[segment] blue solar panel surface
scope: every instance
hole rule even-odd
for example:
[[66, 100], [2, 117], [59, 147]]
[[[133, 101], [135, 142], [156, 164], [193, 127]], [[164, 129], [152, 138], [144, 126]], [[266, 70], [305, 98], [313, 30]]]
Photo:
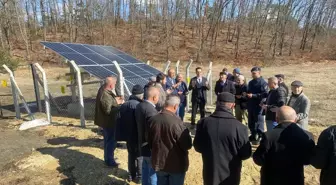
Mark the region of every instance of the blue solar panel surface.
[[93, 45], [70, 43], [46, 42], [41, 42], [41, 44], [50, 49], [54, 51], [68, 60], [73, 60], [77, 65], [85, 70], [89, 73], [101, 79], [103, 79], [110, 75], [117, 75], [117, 71], [115, 65], [114, 67], [113, 61], [117, 61], [121, 68], [124, 76], [126, 85], [127, 85], [130, 91], [134, 85], [138, 84], [143, 86], [148, 83], [148, 78], [152, 76], [156, 76], [160, 71], [150, 66], [131, 56], [124, 52], [112, 47], [108, 46], [97, 45]]

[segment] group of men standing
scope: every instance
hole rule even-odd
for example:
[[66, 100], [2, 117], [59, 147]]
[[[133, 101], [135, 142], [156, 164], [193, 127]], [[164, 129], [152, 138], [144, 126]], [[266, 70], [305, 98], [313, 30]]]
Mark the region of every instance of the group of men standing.
[[[288, 100], [288, 90], [283, 82], [284, 76], [280, 75], [269, 78], [267, 82], [262, 78], [259, 67], [252, 68], [251, 73], [253, 79], [247, 84], [239, 69], [235, 69], [232, 76], [225, 69], [220, 74], [220, 78], [216, 83], [215, 92], [217, 96], [216, 109], [209, 117], [205, 117], [205, 106], [209, 83], [206, 78], [202, 76], [202, 69], [198, 67], [196, 71], [196, 77], [192, 78], [188, 87], [183, 80], [183, 76], [178, 74], [175, 80], [175, 70], [169, 70], [167, 75], [159, 74], [144, 87], [136, 84], [132, 90], [132, 94], [126, 103], [113, 91], [116, 81], [115, 77], [108, 77], [104, 86], [98, 90], [95, 123], [103, 128], [104, 138], [104, 159], [107, 166], [118, 167], [113, 155], [115, 145], [113, 128], [118, 121], [126, 126], [128, 158], [129, 181], [140, 182], [144, 185], [180, 185], [184, 184], [185, 175], [189, 165], [188, 152], [193, 145], [196, 151], [202, 154], [203, 166], [203, 179], [205, 185], [238, 185], [240, 181], [240, 174], [243, 160], [248, 159], [252, 154], [251, 142], [261, 142], [253, 156], [254, 163], [261, 166], [261, 185], [304, 185], [304, 165], [311, 164], [322, 170], [321, 177], [321, 185], [332, 185], [336, 179], [333, 173], [336, 169], [335, 142], [336, 127], [332, 127], [322, 133], [316, 146], [307, 128], [310, 105], [309, 99], [303, 94], [302, 82], [296, 80], [291, 84], [292, 94]], [[200, 109], [201, 118], [198, 122], [195, 137], [193, 143], [189, 131], [183, 123], [184, 111], [186, 104], [186, 96], [190, 90], [192, 94], [192, 113], [191, 124], [195, 126], [197, 109]], [[267, 132], [264, 131], [265, 116], [266, 120]], [[248, 123], [249, 129], [242, 122]]]

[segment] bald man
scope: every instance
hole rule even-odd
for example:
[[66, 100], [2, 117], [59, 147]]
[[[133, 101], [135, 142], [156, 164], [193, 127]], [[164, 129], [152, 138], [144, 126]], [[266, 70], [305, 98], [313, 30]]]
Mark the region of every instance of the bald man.
[[148, 120], [153, 116], [157, 114], [158, 112], [156, 108], [156, 105], [159, 101], [160, 93], [160, 89], [156, 87], [149, 87], [146, 93], [148, 93], [146, 95], [147, 99], [144, 101], [138, 104], [135, 110], [135, 116], [137, 124], [138, 134], [138, 142], [139, 146], [140, 156], [143, 160], [142, 165], [142, 185], [156, 185], [157, 181], [156, 174], [151, 165], [151, 159], [150, 161], [151, 153], [148, 143], [148, 134], [150, 126]]
[[308, 165], [310, 162], [310, 157], [314, 147], [314, 143], [312, 134], [300, 128], [296, 123], [296, 114], [295, 110], [288, 106], [283, 106], [276, 112], [276, 117], [278, 124], [275, 128], [265, 133], [264, 134], [260, 143], [256, 151], [253, 155], [254, 162], [261, 167], [261, 185], [304, 185], [304, 165]]
[[115, 136], [115, 132], [116, 120], [120, 105], [123, 103], [123, 99], [117, 96], [113, 91], [115, 89], [117, 78], [113, 76], [110, 76], [105, 79], [105, 83], [98, 91], [96, 99], [95, 114], [94, 124], [97, 125], [103, 129], [104, 145], [104, 160], [106, 165], [112, 167], [118, 167], [119, 164], [115, 161], [114, 156], [114, 152], [116, 145]]

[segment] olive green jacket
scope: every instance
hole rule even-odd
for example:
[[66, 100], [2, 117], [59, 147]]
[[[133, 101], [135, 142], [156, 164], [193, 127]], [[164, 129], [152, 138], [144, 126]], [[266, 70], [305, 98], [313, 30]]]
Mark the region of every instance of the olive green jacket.
[[116, 96], [112, 91], [104, 89], [103, 85], [98, 91], [96, 99], [95, 114], [94, 124], [99, 126], [103, 128], [113, 128], [116, 124], [116, 120], [119, 110], [119, 106], [116, 100]]

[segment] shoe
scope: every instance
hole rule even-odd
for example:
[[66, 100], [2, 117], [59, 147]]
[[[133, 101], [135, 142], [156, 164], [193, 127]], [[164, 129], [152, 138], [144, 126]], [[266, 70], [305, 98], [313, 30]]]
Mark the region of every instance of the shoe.
[[141, 176], [138, 176], [132, 181], [137, 184], [141, 184], [142, 180]]
[[109, 164], [105, 163], [106, 166], [112, 168], [118, 168], [120, 164], [121, 163], [114, 162], [116, 163]]
[[135, 179], [130, 175], [128, 175], [127, 181], [130, 182], [131, 182]]

